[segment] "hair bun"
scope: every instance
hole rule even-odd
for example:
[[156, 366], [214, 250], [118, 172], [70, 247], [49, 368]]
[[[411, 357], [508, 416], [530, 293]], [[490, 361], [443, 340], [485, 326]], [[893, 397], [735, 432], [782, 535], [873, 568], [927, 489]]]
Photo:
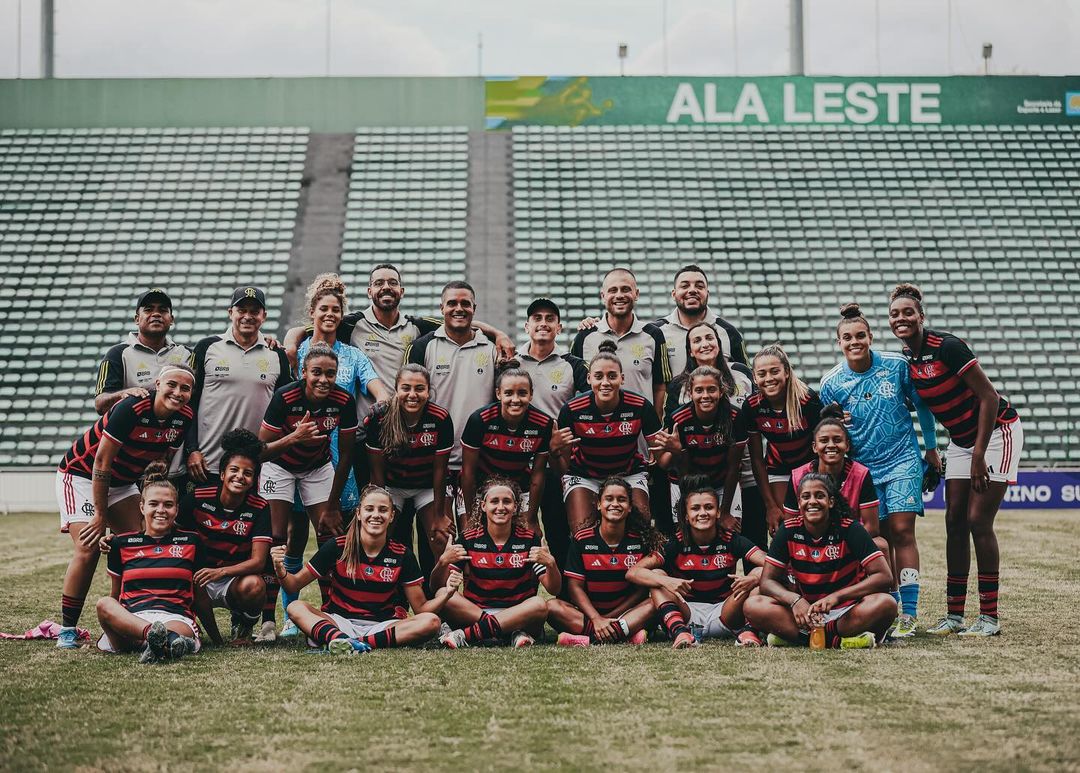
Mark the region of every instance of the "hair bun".
[[921, 305], [923, 301], [923, 296], [919, 287], [912, 283], [900, 283], [894, 289], [890, 295], [890, 302], [899, 297], [910, 297]]
[[609, 339], [604, 339], [598, 346], [598, 352], [603, 352], [612, 354], [616, 354], [618, 350], [618, 347], [616, 342]]
[[497, 364], [495, 370], [496, 376], [508, 371], [516, 369], [520, 369], [521, 365], [519, 361], [515, 358], [511, 358]]
[[235, 428], [225, 433], [220, 443], [222, 449], [226, 455], [236, 452], [243, 451], [248, 451], [253, 448], [257, 449], [255, 453], [256, 460], [261, 452], [262, 441], [252, 432], [244, 428]]
[[317, 276], [313, 281], [313, 288], [316, 293], [336, 291], [344, 294], [346, 291], [346, 285], [339, 275], [335, 273], [325, 273]]
[[164, 461], [159, 460], [155, 460], [148, 465], [144, 472], [144, 486], [156, 483], [168, 482], [168, 468]]
[[856, 319], [863, 316], [861, 310], [860, 305], [856, 302], [850, 302], [840, 307], [840, 316], [845, 319]]
[[827, 419], [825, 418], [843, 420], [844, 416], [844, 408], [837, 402], [833, 402], [823, 407], [819, 415], [820, 419]]

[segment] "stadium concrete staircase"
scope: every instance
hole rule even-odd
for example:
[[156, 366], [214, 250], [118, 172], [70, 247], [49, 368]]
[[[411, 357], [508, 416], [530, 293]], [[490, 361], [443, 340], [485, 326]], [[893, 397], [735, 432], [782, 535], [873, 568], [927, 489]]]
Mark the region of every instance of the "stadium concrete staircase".
[[[6, 377], [0, 391], [0, 418], [6, 430], [0, 440], [0, 466], [54, 466], [75, 435], [96, 418], [92, 405], [98, 362], [108, 347], [124, 338], [132, 326], [135, 298], [144, 289], [159, 286], [169, 290], [176, 306], [175, 338], [186, 343], [226, 329], [230, 288], [258, 280], [273, 299], [284, 291], [307, 141], [307, 129], [230, 129], [0, 130], [0, 356]], [[268, 330], [276, 328], [278, 305], [271, 304]]]

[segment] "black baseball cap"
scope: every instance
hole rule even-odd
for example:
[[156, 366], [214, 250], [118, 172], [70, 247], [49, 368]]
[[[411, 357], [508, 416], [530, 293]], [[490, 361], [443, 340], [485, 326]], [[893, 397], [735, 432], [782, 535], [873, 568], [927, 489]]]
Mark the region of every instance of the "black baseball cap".
[[531, 302], [527, 308], [527, 316], [531, 316], [536, 312], [540, 310], [549, 310], [553, 312], [561, 319], [560, 309], [554, 301], [545, 297], [538, 297]]
[[171, 299], [163, 289], [159, 288], [153, 288], [144, 292], [138, 296], [136, 304], [136, 311], [148, 304], [156, 302], [164, 304], [171, 310], [173, 305]]
[[265, 294], [261, 289], [251, 286], [244, 286], [235, 288], [229, 308], [233, 307], [246, 300], [253, 300], [259, 304], [264, 309], [266, 309]]

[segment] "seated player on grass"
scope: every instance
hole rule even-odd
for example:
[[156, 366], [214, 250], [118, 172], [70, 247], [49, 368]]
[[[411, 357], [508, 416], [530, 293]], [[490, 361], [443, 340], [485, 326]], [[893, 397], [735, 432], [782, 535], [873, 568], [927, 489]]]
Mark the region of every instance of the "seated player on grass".
[[[365, 653], [372, 649], [418, 644], [437, 636], [441, 623], [439, 614], [461, 583], [461, 573], [454, 568], [450, 571], [447, 582], [429, 601], [423, 593], [423, 578], [415, 556], [407, 547], [388, 538], [388, 531], [396, 513], [390, 495], [384, 488], [368, 485], [361, 494], [360, 504], [344, 535], [323, 544], [307, 565], [295, 574], [287, 573], [284, 566], [285, 548], [281, 546], [271, 549], [275, 572], [283, 588], [295, 595], [316, 579], [329, 578], [328, 603], [322, 611], [302, 600], [293, 601], [288, 608], [290, 617], [312, 642], [335, 654]], [[407, 617], [407, 606], [412, 608], [415, 616]]]
[[432, 574], [431, 585], [436, 587], [444, 584], [452, 567], [464, 573], [465, 580], [462, 594], [450, 598], [441, 615], [456, 628], [440, 638], [442, 645], [455, 649], [489, 640], [508, 640], [514, 648], [532, 645], [542, 633], [547, 614], [547, 604], [537, 593], [540, 582], [553, 597], [561, 591], [561, 576], [553, 557], [536, 532], [527, 527], [527, 514], [521, 511], [521, 493], [516, 484], [505, 478], [494, 477], [487, 480], [477, 494], [470, 523], [459, 539], [447, 546]]
[[[627, 572], [627, 580], [649, 589], [652, 602], [663, 627], [678, 649], [694, 646], [698, 638], [735, 638], [739, 646], [761, 646], [761, 639], [753, 629], [747, 626], [743, 612], [744, 602], [756, 593], [766, 553], [747, 538], [719, 527], [720, 503], [714, 480], [701, 474], [683, 477], [677, 508], [677, 531], [664, 549], [664, 558], [654, 555], [647, 556]], [[741, 559], [745, 576], [735, 577], [736, 563]]]
[[267, 569], [272, 539], [271, 517], [268, 501], [255, 494], [259, 473], [259, 460], [265, 446], [252, 432], [239, 427], [225, 434], [221, 442], [220, 482], [217, 486], [197, 487], [181, 501], [179, 527], [198, 533], [203, 547], [204, 562], [194, 576], [196, 587], [195, 608], [206, 632], [215, 644], [223, 643], [213, 611], [215, 607], [228, 609], [232, 614], [231, 642], [250, 643], [254, 625], [259, 622], [267, 598], [267, 585], [262, 576]]
[[587, 646], [594, 643], [608, 644], [628, 641], [633, 644], [643, 644], [646, 638], [645, 630], [654, 617], [653, 605], [645, 588], [630, 583], [626, 576], [628, 570], [649, 555], [662, 556], [663, 536], [650, 525], [648, 518], [633, 505], [631, 485], [620, 477], [610, 477], [600, 483], [595, 516], [572, 538], [564, 570], [568, 591], [569, 602], [558, 599], [548, 601], [548, 621], [559, 631], [558, 644], [565, 646]]
[[[819, 473], [806, 473], [797, 487], [799, 515], [784, 521], [773, 538], [760, 583], [760, 594], [749, 598], [744, 607], [747, 618], [757, 629], [767, 632], [769, 645], [806, 644], [811, 628], [824, 627], [826, 648], [870, 648], [881, 640], [896, 616], [897, 604], [888, 593], [892, 583], [892, 575], [882, 553], [859, 522], [853, 519], [831, 476]], [[789, 572], [796, 582], [794, 591], [786, 582]]]
[[140, 662], [146, 663], [179, 658], [200, 650], [200, 642], [193, 612], [193, 577], [202, 558], [198, 535], [174, 528], [178, 512], [178, 494], [162, 470], [147, 473], [140, 499], [140, 510], [145, 525], [142, 531], [119, 534], [106, 541], [102, 549], [108, 552], [108, 572], [112, 579], [111, 595], [99, 600], [96, 606], [97, 616], [103, 632], [97, 646], [104, 652], [125, 652], [141, 650]]

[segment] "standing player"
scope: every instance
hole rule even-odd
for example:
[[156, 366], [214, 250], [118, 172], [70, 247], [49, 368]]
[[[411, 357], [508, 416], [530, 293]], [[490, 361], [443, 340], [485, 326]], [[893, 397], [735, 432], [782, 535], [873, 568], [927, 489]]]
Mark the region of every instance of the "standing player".
[[248, 641], [265, 605], [266, 585], [263, 574], [267, 565], [272, 538], [270, 510], [266, 500], [256, 495], [261, 455], [266, 447], [254, 434], [241, 428], [227, 433], [222, 441], [223, 449], [221, 483], [217, 486], [197, 487], [180, 502], [179, 528], [199, 534], [203, 550], [203, 560], [194, 576], [196, 588], [195, 608], [211, 640], [217, 644], [223, 643], [213, 612], [214, 607], [228, 608], [234, 617], [230, 640], [239, 644]]
[[140, 508], [145, 521], [144, 529], [114, 535], [109, 542], [108, 570], [112, 580], [111, 595], [99, 600], [95, 608], [103, 632], [97, 646], [104, 652], [122, 652], [144, 647], [139, 662], [148, 663], [166, 659], [176, 660], [200, 650], [200, 641], [193, 611], [194, 583], [193, 578], [203, 557], [198, 535], [174, 528], [178, 513], [178, 496], [175, 487], [161, 474], [147, 474], [140, 500]]
[[920, 559], [915, 533], [915, 517], [923, 515], [923, 490], [924, 468], [910, 413], [912, 406], [916, 409], [926, 448], [926, 467], [940, 473], [934, 416], [916, 392], [906, 361], [901, 355], [872, 351], [873, 334], [857, 303], [841, 307], [841, 319], [837, 327], [837, 339], [844, 359], [821, 379], [820, 398], [823, 404], [838, 403], [846, 413], [852, 459], [868, 467], [876, 488], [882, 532], [891, 547], [890, 561], [897, 582], [901, 613], [892, 634], [896, 639], [915, 635], [919, 592]]
[[[784, 522], [773, 538], [759, 585], [760, 594], [748, 599], [744, 607], [746, 616], [757, 629], [767, 632], [770, 646], [807, 643], [807, 635], [812, 628], [823, 627], [826, 648], [872, 648], [882, 639], [896, 616], [897, 605], [887, 592], [892, 582], [892, 575], [883, 555], [857, 520], [850, 518], [845, 500], [839, 495], [832, 477], [818, 473], [808, 473], [801, 479], [798, 491], [799, 515]], [[794, 578], [794, 591], [787, 584], [788, 574]]]
[[[525, 329], [530, 340], [518, 349], [517, 356], [522, 369], [530, 375], [534, 386], [532, 405], [552, 417], [557, 417], [565, 403], [574, 396], [589, 389], [587, 364], [579, 357], [559, 351], [556, 343], [562, 329], [560, 309], [553, 301], [547, 298], [537, 298], [528, 305]], [[570, 539], [560, 475], [548, 460], [540, 508], [545, 538], [561, 570]]]
[[[171, 298], [162, 289], [154, 288], [141, 294], [137, 300], [134, 319], [138, 333], [129, 333], [127, 340], [110, 348], [100, 364], [94, 408], [102, 416], [119, 400], [132, 395], [146, 396], [162, 367], [172, 364], [191, 364], [192, 351], [185, 346], [175, 343], [168, 336], [174, 320]], [[170, 464], [169, 476], [175, 480], [186, 474], [184, 454], [175, 454]]]
[[598, 352], [603, 341], [614, 341], [616, 354], [622, 364], [626, 388], [641, 395], [650, 397], [659, 415], [664, 405], [667, 383], [672, 378], [664, 337], [656, 326], [639, 320], [634, 311], [639, 294], [635, 275], [627, 268], [614, 268], [604, 275], [600, 296], [606, 311], [596, 326], [580, 330], [574, 340], [571, 351], [576, 356], [589, 363]]
[[[811, 445], [812, 430], [820, 419], [821, 403], [816, 393], [797, 377], [783, 348], [777, 343], [764, 348], [754, 357], [753, 372], [758, 391], [747, 399], [740, 410], [740, 424], [749, 435], [753, 470], [766, 505], [766, 525], [770, 534], [774, 533], [783, 519], [783, 504], [792, 470], [810, 461], [814, 457]], [[768, 453], [766, 457], [763, 440], [768, 442]]]
[[548, 602], [548, 621], [559, 631], [558, 644], [565, 646], [587, 646], [591, 644], [627, 642], [634, 644], [644, 644], [646, 628], [654, 616], [652, 604], [645, 589], [631, 584], [626, 576], [628, 570], [649, 555], [660, 555], [664, 537], [649, 525], [648, 517], [633, 504], [630, 485], [620, 478], [612, 477], [603, 481], [592, 520], [574, 534], [564, 572], [568, 585], [569, 602], [554, 598]]
[[[461, 485], [464, 501], [470, 512], [474, 511], [477, 490], [490, 478], [499, 477], [510, 479], [526, 492], [520, 499], [528, 528], [539, 531], [536, 514], [543, 488], [554, 418], [531, 406], [533, 395], [533, 383], [529, 374], [520, 368], [516, 359], [499, 364], [495, 382], [496, 402], [475, 411], [469, 418], [462, 436], [463, 464], [461, 472]], [[459, 532], [464, 530], [466, 523], [463, 519], [459, 524]]]
[[[999, 556], [994, 520], [1009, 484], [1015, 483], [1023, 444], [1023, 429], [1015, 409], [995, 389], [966, 343], [952, 334], [926, 329], [922, 293], [916, 285], [900, 284], [892, 292], [889, 313], [891, 332], [904, 343], [904, 352], [917, 393], [950, 433], [946, 464], [947, 594], [948, 614], [928, 631], [939, 636], [957, 633], [975, 638], [1000, 634], [998, 614]], [[962, 627], [970, 560], [970, 541], [974, 542], [977, 561], [980, 615], [970, 627]]]
[[[296, 574], [287, 573], [283, 564], [284, 547], [272, 550], [276, 573], [283, 587], [295, 595], [314, 580], [325, 578], [329, 584], [329, 598], [320, 610], [301, 600], [292, 602], [288, 610], [291, 618], [312, 642], [336, 654], [357, 654], [377, 649], [418, 644], [433, 638], [440, 629], [440, 612], [462, 582], [460, 573], [452, 569], [445, 585], [438, 589], [431, 600], [425, 598], [422, 588], [424, 578], [413, 554], [407, 547], [389, 538], [389, 528], [394, 518], [394, 506], [388, 491], [376, 486], [368, 486], [361, 494], [360, 505], [345, 534], [323, 544], [308, 564]], [[407, 616], [409, 606], [415, 614]]]
[[107, 526], [115, 533], [138, 531], [141, 521], [137, 481], [153, 462], [167, 462], [182, 444], [184, 436], [195, 419], [189, 403], [193, 391], [194, 375], [188, 365], [168, 365], [161, 370], [156, 381], [156, 388], [143, 397], [137, 394], [122, 399], [90, 428], [78, 437], [60, 463], [56, 476], [55, 491], [59, 507], [62, 532], [70, 533], [73, 544], [73, 555], [65, 573], [61, 603], [62, 625], [57, 644], [60, 649], [77, 649], [76, 628], [99, 557], [98, 541]]
[[[455, 429], [454, 447], [449, 458], [449, 482], [452, 488], [453, 516], [463, 516], [466, 505], [461, 499], [459, 477], [462, 464], [461, 436], [469, 416], [476, 410], [489, 404], [494, 396], [495, 364], [497, 357], [496, 347], [472, 326], [477, 306], [473, 288], [465, 281], [451, 281], [443, 288], [441, 296], [442, 326], [414, 342], [405, 353], [408, 362], [425, 366], [431, 376], [431, 387], [441, 404], [449, 413]], [[429, 567], [442, 552], [443, 544], [431, 557], [423, 554], [430, 546], [421, 542], [419, 551], [422, 564]]]
[[[756, 590], [766, 552], [741, 535], [724, 529], [719, 524], [720, 502], [709, 479], [704, 476], [691, 475], [683, 478], [683, 491], [679, 497], [678, 530], [664, 549], [664, 557], [648, 556], [627, 572], [627, 580], [649, 589], [652, 602], [660, 621], [676, 649], [693, 646], [697, 637], [692, 634], [692, 630], [700, 630], [700, 638], [735, 638], [739, 646], [761, 646], [760, 638], [746, 623], [743, 611], [745, 600]], [[736, 562], [742, 560], [744, 576], [735, 577]]]
[[669, 315], [658, 320], [654, 323], [659, 327], [665, 339], [672, 373], [680, 373], [686, 366], [685, 339], [691, 328], [702, 321], [710, 323], [718, 330], [718, 336], [724, 359], [730, 363], [748, 364], [742, 335], [735, 326], [717, 314], [713, 314], [708, 307], [709, 295], [708, 279], [704, 269], [692, 264], [681, 268], [676, 272], [671, 295], [675, 303], [675, 308]]
[[430, 375], [422, 365], [406, 364], [397, 374], [394, 396], [383, 410], [374, 410], [365, 421], [367, 447], [373, 484], [387, 489], [399, 514], [408, 504], [417, 515], [422, 535], [430, 547], [419, 551], [424, 575], [428, 576], [435, 562], [434, 555], [441, 555], [451, 535], [452, 523], [446, 508], [448, 461], [454, 442], [453, 422], [445, 409], [431, 401]]
[[487, 480], [481, 487], [469, 524], [455, 543], [448, 544], [431, 577], [432, 587], [444, 586], [453, 567], [464, 573], [465, 583], [461, 594], [450, 599], [442, 612], [448, 623], [457, 627], [439, 638], [443, 645], [455, 649], [494, 639], [507, 639], [513, 648], [531, 646], [542, 632], [547, 613], [547, 604], [537, 593], [540, 582], [553, 597], [561, 591], [561, 575], [550, 552], [541, 544], [539, 533], [529, 528], [522, 515], [521, 494], [514, 481], [496, 477]]
[[644, 458], [638, 449], [640, 441], [651, 442], [662, 427], [653, 407], [646, 398], [622, 388], [624, 380], [621, 362], [616, 355], [614, 342], [604, 340], [589, 366], [590, 391], [574, 398], [561, 409], [552, 441], [554, 465], [563, 473], [563, 487], [569, 525], [572, 532], [580, 530], [595, 511], [602, 481], [612, 476], [618, 476], [632, 489], [635, 507], [642, 513], [649, 514], [649, 490]]

